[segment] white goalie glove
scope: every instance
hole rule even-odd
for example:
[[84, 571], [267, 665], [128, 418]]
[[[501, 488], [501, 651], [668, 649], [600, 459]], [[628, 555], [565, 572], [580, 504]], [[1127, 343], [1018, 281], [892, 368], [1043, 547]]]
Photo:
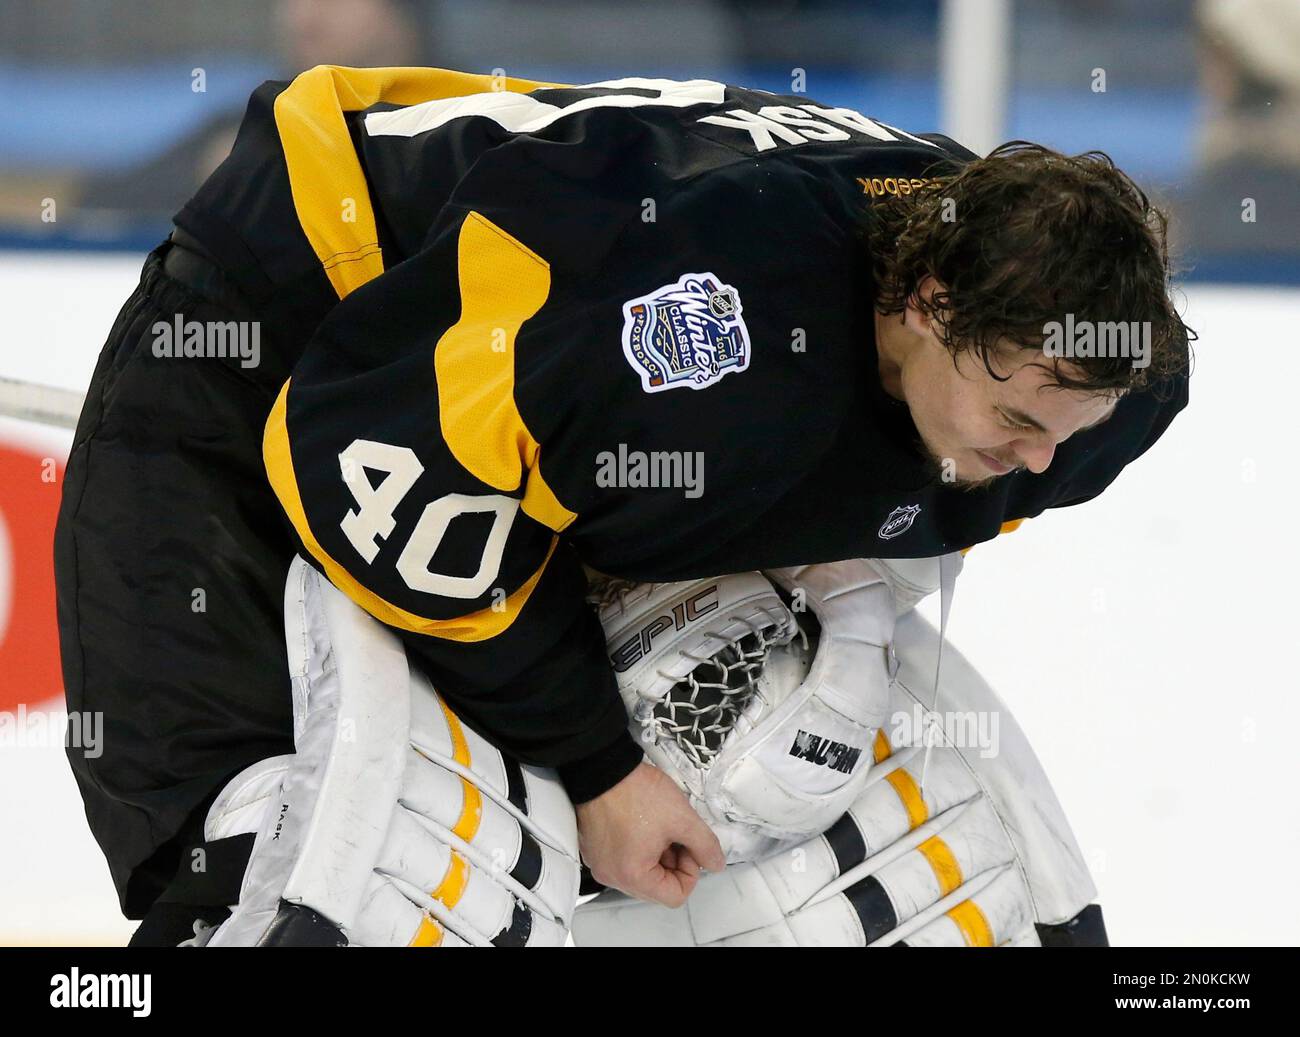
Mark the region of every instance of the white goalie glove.
[[[1021, 730], [994, 692], [950, 645], [943, 650], [942, 715], [931, 713], [939, 637], [916, 611], [894, 622], [892, 612], [856, 626], [855, 664], [866, 667], [886, 631], [901, 665], [892, 681], [878, 669], [834, 683], [837, 690], [865, 697], [852, 713], [872, 738], [862, 759], [835, 790], [804, 783], [798, 790], [818, 812], [816, 825], [804, 839], [744, 840], [747, 832], [797, 828], [790, 774], [805, 754], [793, 716], [823, 725], [821, 673], [838, 671], [839, 640], [823, 641], [807, 618], [827, 615], [825, 603], [862, 593], [864, 563], [852, 562], [771, 574], [784, 588], [812, 584], [814, 607], [799, 617], [811, 644], [812, 666], [773, 669], [773, 658], [797, 645], [788, 635], [788, 618], [764, 595], [759, 574], [682, 585], [644, 597], [644, 610], [629, 593], [627, 608], [639, 614], [625, 626], [651, 632], [665, 623], [644, 621], [671, 603], [717, 600], [714, 623], [719, 638], [728, 631], [727, 609], [752, 620], [741, 602], [760, 602], [776, 616], [767, 626], [768, 664], [758, 672], [727, 709], [700, 713], [707, 723], [687, 723], [708, 706], [685, 673], [716, 670], [715, 652], [731, 660], [739, 650], [687, 640], [692, 609], [665, 610], [680, 619], [680, 661], [668, 651], [654, 653], [658, 683], [648, 676], [624, 677], [635, 729], [651, 733], [649, 756], [678, 780], [715, 830], [742, 848], [724, 873], [703, 876], [684, 908], [674, 911], [608, 891], [578, 910], [572, 934], [578, 946], [754, 946], [1020, 945], [1105, 942], [1094, 887], [1060, 806]], [[878, 563], [903, 612], [938, 583], [935, 559], [929, 565]], [[772, 749], [750, 770], [727, 767], [731, 746], [758, 744]], [[623, 626], [606, 623], [612, 657], [659, 644], [653, 634], [630, 647]], [[697, 757], [678, 745], [681, 735], [698, 742], [707, 734], [706, 744], [722, 750]], [[831, 802], [844, 804], [833, 822], [821, 823], [821, 809]], [[819, 757], [833, 761], [841, 751], [822, 743]], [[774, 811], [764, 809], [762, 793], [775, 788]], [[849, 729], [855, 749], [865, 735]]]
[[597, 586], [595, 595], [621, 693], [648, 758], [675, 780], [718, 836], [729, 861], [751, 860], [825, 830], [852, 805], [867, 779], [874, 736], [886, 718], [889, 702], [889, 646], [895, 621], [894, 596], [882, 577], [864, 560], [775, 571], [768, 576], [754, 572], [689, 583], [635, 585], [613, 580]]
[[213, 803], [204, 832], [209, 841], [253, 831], [256, 838], [233, 914], [205, 940], [207, 946], [290, 945], [445, 946], [563, 946], [576, 901], [579, 878], [576, 826], [571, 805], [554, 772], [517, 764], [460, 723], [421, 674], [410, 669], [400, 640], [299, 559], [290, 570], [286, 591], [286, 630], [294, 697], [296, 754], [263, 761], [238, 775]]

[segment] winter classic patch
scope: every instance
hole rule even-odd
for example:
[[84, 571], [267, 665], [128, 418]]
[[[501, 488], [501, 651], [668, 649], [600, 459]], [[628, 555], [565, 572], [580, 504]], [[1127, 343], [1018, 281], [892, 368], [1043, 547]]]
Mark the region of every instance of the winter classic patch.
[[623, 347], [628, 361], [639, 374], [644, 392], [652, 393], [678, 387], [705, 389], [729, 373], [747, 369], [751, 345], [738, 292], [711, 273], [688, 273], [672, 283], [624, 304]]

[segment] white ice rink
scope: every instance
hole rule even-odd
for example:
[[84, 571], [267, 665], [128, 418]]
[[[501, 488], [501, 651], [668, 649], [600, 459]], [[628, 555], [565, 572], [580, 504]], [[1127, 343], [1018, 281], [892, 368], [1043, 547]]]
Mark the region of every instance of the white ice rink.
[[[1201, 334], [1189, 408], [1151, 452], [1128, 469], [1104, 496], [1082, 507], [1051, 512], [970, 553], [954, 599], [950, 636], [1007, 701], [1038, 751], [1093, 870], [1114, 944], [1293, 944], [1300, 941], [1300, 914], [1287, 885], [1300, 855], [1300, 754], [1291, 738], [1300, 728], [1299, 682], [1294, 669], [1300, 574], [1296, 543], [1300, 367], [1300, 290], [1193, 286], [1186, 289], [1186, 319]], [[61, 748], [0, 747], [0, 942], [124, 941], [132, 927], [120, 919], [104, 861], [89, 835]], [[82, 389], [115, 314], [137, 281], [139, 258], [0, 253], [1, 374]]]

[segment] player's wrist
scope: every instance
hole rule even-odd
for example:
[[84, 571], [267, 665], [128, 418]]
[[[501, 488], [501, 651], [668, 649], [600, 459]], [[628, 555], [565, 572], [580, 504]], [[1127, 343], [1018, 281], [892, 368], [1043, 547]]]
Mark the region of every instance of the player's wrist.
[[624, 728], [614, 739], [588, 755], [557, 767], [560, 778], [572, 802], [576, 805], [592, 800], [615, 786], [630, 774], [644, 759], [642, 748]]

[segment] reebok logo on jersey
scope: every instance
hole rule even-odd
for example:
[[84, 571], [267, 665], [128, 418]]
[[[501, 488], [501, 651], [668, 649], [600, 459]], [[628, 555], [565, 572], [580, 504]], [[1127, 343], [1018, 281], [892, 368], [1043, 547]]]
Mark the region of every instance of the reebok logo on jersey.
[[878, 531], [879, 538], [888, 540], [898, 537], [909, 530], [921, 509], [920, 505], [898, 506], [889, 515]]
[[856, 181], [861, 185], [863, 193], [873, 198], [888, 196], [897, 197], [911, 194], [932, 182], [930, 178], [887, 177], [855, 177]]
[[653, 393], [679, 387], [703, 390], [730, 373], [746, 370], [750, 356], [750, 342], [738, 291], [712, 273], [685, 273], [675, 282], [624, 303], [622, 341], [625, 356], [640, 376], [643, 391]]

